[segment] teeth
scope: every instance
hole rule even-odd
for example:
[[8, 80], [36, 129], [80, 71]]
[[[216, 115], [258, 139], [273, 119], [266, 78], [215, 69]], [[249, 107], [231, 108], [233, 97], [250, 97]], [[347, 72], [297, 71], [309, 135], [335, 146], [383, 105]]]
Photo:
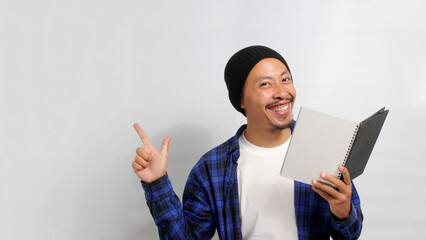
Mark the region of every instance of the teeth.
[[288, 105], [284, 105], [284, 106], [277, 108], [273, 109], [273, 111], [277, 112], [284, 111], [288, 109]]

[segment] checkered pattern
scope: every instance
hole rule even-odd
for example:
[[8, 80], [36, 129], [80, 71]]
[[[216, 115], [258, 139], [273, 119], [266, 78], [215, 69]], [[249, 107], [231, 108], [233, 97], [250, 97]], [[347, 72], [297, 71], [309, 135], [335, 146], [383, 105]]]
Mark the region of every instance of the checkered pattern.
[[[211, 239], [217, 229], [220, 239], [242, 239], [238, 191], [237, 174], [236, 170], [239, 153], [238, 139], [246, 127], [244, 124], [238, 131], [236, 135], [221, 145], [206, 153], [194, 167], [191, 171], [186, 184], [183, 197], [183, 206], [174, 192], [167, 174], [161, 178], [151, 183], [142, 183], [148, 206], [158, 228], [160, 239]], [[334, 217], [329, 208], [328, 202], [312, 190], [309, 185], [295, 181], [295, 210], [299, 239], [330, 239], [330, 235], [334, 239], [357, 239], [361, 232], [363, 216], [361, 211], [359, 197], [353, 184], [352, 191], [352, 208], [349, 218], [342, 221]]]

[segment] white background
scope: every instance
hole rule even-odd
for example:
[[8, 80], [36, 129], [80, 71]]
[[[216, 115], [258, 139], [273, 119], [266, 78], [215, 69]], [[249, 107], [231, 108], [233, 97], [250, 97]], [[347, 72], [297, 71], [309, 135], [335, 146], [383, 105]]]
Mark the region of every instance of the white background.
[[361, 198], [365, 219], [361, 239], [415, 239], [426, 234], [425, 139], [426, 105], [426, 1], [381, 0], [373, 1], [203, 1], [138, 1], [134, 0], [108, 1], [77, 0], [73, 1], [22, 1], [0, 0], [0, 239], [157, 239], [157, 231], [146, 205], [143, 192], [131, 166], [136, 148], [142, 145], [131, 124], [138, 121], [159, 148], [164, 137], [172, 135], [168, 170], [176, 191], [181, 197], [187, 174], [202, 154], [232, 136], [246, 119], [229, 104], [222, 71], [230, 56], [239, 49], [254, 44], [266, 45], [280, 52], [289, 64], [298, 93], [294, 114], [301, 105], [359, 122], [383, 106], [391, 109], [365, 172], [355, 182]]

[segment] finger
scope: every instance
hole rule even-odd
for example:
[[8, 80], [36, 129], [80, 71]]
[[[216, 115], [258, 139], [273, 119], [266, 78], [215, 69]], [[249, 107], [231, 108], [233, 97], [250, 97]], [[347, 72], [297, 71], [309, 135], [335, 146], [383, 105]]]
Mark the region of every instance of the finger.
[[151, 160], [151, 156], [150, 155], [147, 151], [146, 149], [140, 147], [136, 149], [136, 152], [139, 156], [147, 161], [150, 161]]
[[335, 186], [340, 190], [345, 189], [346, 187], [345, 183], [338, 178], [324, 172], [320, 174], [320, 177], [325, 180], [329, 182]]
[[132, 161], [132, 167], [134, 170], [135, 171], [145, 170], [143, 169], [145, 168], [141, 166], [141, 165], [134, 161], [133, 163]]
[[162, 152], [164, 154], [168, 153], [168, 150], [171, 137], [169, 136], [165, 138], [162, 143], [162, 148], [161, 146], [160, 152]]
[[136, 156], [135, 158], [135, 162], [140, 165], [144, 168], [148, 167], [149, 166], [149, 162], [143, 159], [139, 156]]
[[313, 185], [312, 184], [312, 189], [322, 197], [329, 202], [335, 198], [331, 196], [331, 195], [324, 191], [318, 188]]
[[136, 131], [138, 134], [144, 145], [146, 146], [151, 144], [151, 142], [146, 134], [138, 123], [134, 123], [133, 126]]
[[341, 172], [343, 176], [343, 180], [344, 182], [347, 186], [351, 186], [351, 181], [349, 172], [346, 167], [342, 166], [341, 164], [339, 167], [339, 171]]
[[324, 183], [321, 182], [317, 180], [313, 180], [312, 182], [312, 186], [326, 193], [332, 197], [334, 198], [338, 198], [341, 193], [333, 187], [328, 184]]

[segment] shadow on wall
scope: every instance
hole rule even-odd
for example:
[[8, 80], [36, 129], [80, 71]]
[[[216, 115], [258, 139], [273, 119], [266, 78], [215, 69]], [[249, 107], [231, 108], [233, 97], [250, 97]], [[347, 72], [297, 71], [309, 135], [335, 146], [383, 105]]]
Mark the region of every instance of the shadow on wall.
[[159, 236], [157, 228], [154, 222], [153, 219], [151, 223], [145, 222], [145, 223], [141, 225], [141, 227], [137, 229], [137, 231], [133, 233], [130, 237], [130, 239], [134, 240], [149, 239], [159, 239]]

